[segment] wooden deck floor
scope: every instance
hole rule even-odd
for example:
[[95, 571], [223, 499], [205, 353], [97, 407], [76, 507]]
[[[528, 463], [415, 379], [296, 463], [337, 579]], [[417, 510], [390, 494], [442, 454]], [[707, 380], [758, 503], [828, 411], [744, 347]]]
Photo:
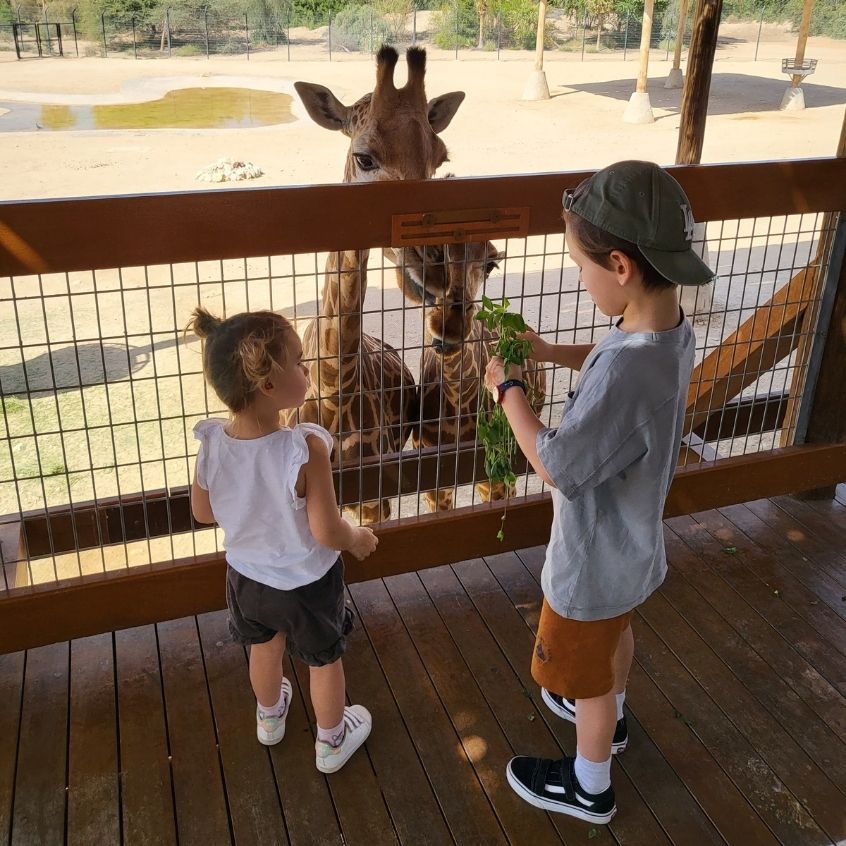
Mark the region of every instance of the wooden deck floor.
[[296, 698], [284, 742], [268, 751], [256, 742], [245, 652], [228, 639], [222, 612], [0, 656], [0, 843], [31, 846], [62, 844], [262, 844], [521, 844], [702, 844], [818, 846], [846, 839], [846, 493], [842, 487], [840, 501], [812, 505], [789, 499], [762, 501], [667, 522], [670, 571], [664, 587], [635, 615], [636, 658], [628, 690], [630, 746], [612, 768], [619, 812], [609, 827], [596, 827], [543, 813], [519, 801], [504, 782], [504, 764], [514, 752], [553, 756], [574, 751], [574, 731], [544, 709], [528, 669], [539, 608], [541, 548], [352, 586], [349, 593], [360, 615], [346, 662], [350, 696], [373, 711], [374, 729], [365, 751], [328, 779], [316, 772], [304, 669], [288, 667]]

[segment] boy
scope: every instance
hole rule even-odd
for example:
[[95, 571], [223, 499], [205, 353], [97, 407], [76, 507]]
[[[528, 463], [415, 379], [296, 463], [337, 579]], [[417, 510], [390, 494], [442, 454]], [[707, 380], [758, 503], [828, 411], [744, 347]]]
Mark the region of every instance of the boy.
[[514, 791], [533, 805], [596, 823], [607, 823], [617, 811], [610, 776], [612, 752], [622, 752], [628, 740], [622, 701], [633, 652], [630, 615], [663, 582], [666, 572], [662, 527], [662, 511], [678, 457], [689, 381], [694, 363], [694, 334], [678, 303], [677, 284], [705, 285], [715, 275], [692, 251], [693, 221], [688, 200], [680, 185], [656, 164], [629, 161], [611, 165], [563, 196], [569, 254], [580, 269], [580, 280], [603, 315], [621, 317], [606, 337], [596, 345], [552, 345], [530, 332], [533, 358], [582, 371], [557, 430], [545, 428], [529, 406], [518, 367], [505, 374], [501, 358], [489, 361], [485, 382], [504, 409], [521, 449], [536, 471], [553, 489], [554, 517], [542, 578], [544, 598], [532, 666], [533, 677], [541, 686], [543, 700], [558, 716], [576, 723], [577, 755], [556, 761], [519, 756], [508, 762], [507, 778]]

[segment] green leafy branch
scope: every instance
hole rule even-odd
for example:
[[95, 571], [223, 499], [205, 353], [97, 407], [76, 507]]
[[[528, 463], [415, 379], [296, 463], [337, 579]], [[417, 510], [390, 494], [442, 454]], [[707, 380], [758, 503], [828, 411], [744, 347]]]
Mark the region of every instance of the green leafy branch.
[[[487, 411], [487, 404], [480, 399], [477, 422], [477, 435], [485, 450], [485, 472], [491, 484], [500, 483], [506, 487], [506, 504], [497, 538], [502, 541], [504, 537], [504, 525], [507, 509], [507, 498], [511, 489], [516, 483], [516, 477], [512, 465], [517, 449], [517, 443], [502, 406], [494, 403], [491, 411]], [[483, 296], [482, 307], [476, 316], [497, 337], [492, 349], [492, 355], [503, 358], [506, 374], [511, 364], [523, 366], [531, 351], [531, 343], [518, 337], [519, 333], [525, 332], [528, 328], [522, 316], [508, 311], [509, 301], [504, 296], [501, 304], [494, 303], [490, 298]]]

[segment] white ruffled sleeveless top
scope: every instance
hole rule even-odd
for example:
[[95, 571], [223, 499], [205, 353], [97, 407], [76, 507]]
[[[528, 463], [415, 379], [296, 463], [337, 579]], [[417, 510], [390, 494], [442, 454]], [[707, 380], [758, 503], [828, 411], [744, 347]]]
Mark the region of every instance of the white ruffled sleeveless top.
[[232, 568], [246, 577], [281, 590], [290, 590], [316, 581], [330, 569], [338, 558], [339, 552], [319, 544], [314, 537], [308, 523], [305, 499], [297, 496], [296, 483], [301, 468], [308, 460], [307, 435], [319, 436], [331, 451], [333, 445], [331, 435], [322, 427], [311, 424], [301, 424], [293, 428], [283, 428], [258, 439], [240, 440], [226, 434], [227, 419], [212, 418], [198, 423], [193, 431], [200, 444], [196, 467], [197, 484], [208, 492], [213, 513], [224, 533], [226, 560]]

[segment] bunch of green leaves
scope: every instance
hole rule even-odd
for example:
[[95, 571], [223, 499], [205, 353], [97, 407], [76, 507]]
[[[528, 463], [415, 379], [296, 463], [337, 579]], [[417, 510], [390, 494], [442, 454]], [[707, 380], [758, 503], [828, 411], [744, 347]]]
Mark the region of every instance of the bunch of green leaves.
[[[503, 484], [508, 492], [517, 481], [512, 465], [517, 449], [517, 443], [502, 406], [495, 403], [489, 412], [486, 403], [480, 400], [477, 421], [477, 435], [485, 450], [485, 472], [490, 482]], [[528, 328], [522, 316], [508, 311], [509, 301], [504, 297], [500, 305], [495, 303], [489, 298], [483, 295], [482, 306], [475, 319], [482, 321], [489, 330], [497, 336], [492, 348], [492, 355], [503, 358], [506, 374], [510, 365], [515, 364], [522, 367], [531, 352], [531, 343], [517, 336]], [[504, 535], [505, 511], [497, 537], [502, 542]]]

